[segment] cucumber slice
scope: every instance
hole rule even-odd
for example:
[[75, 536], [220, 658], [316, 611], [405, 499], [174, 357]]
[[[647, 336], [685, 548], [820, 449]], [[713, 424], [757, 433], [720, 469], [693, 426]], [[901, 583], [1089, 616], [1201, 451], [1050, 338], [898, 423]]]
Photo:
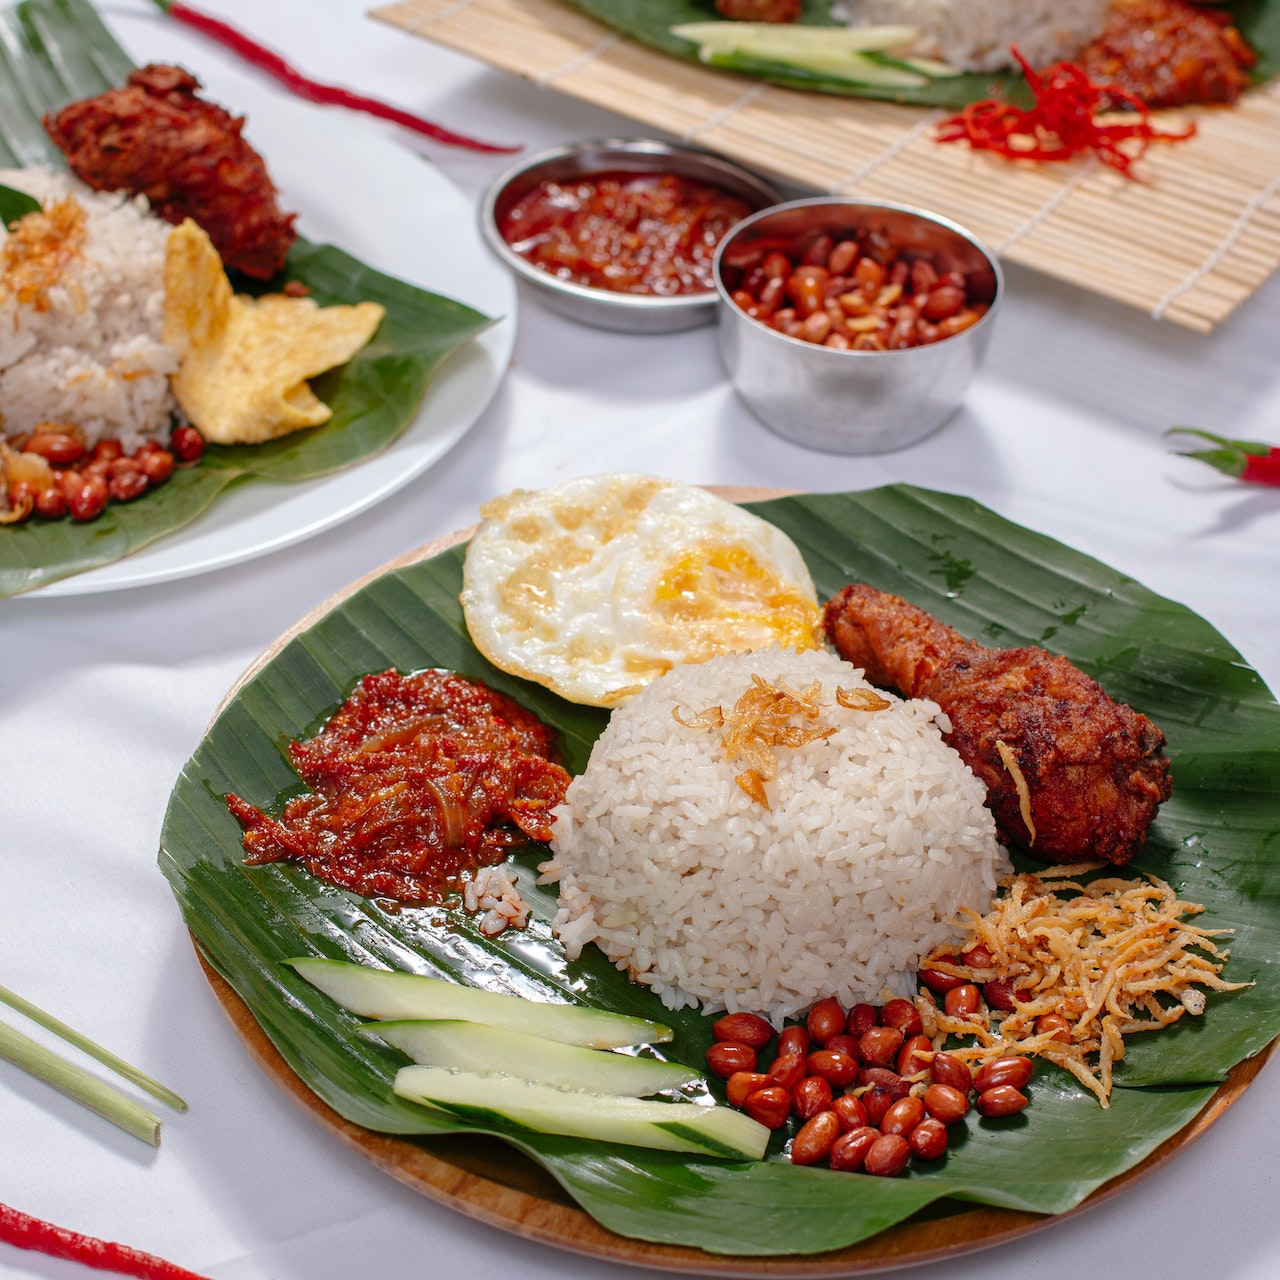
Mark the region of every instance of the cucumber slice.
[[926, 57], [910, 56], [902, 56], [894, 60], [928, 77], [942, 79], [958, 77], [965, 74], [962, 69], [940, 60]]
[[920, 37], [918, 28], [906, 25], [870, 25], [859, 27], [824, 27], [732, 21], [681, 23], [670, 28], [671, 33], [707, 49], [723, 52], [734, 52], [783, 61], [793, 61], [793, 56], [838, 51], [843, 54], [867, 52], [882, 52], [910, 45]]
[[767, 58], [770, 62], [874, 87], [896, 89], [918, 89], [928, 86], [929, 78], [900, 66], [879, 61], [860, 53], [846, 53], [840, 50], [806, 53], [768, 54], [738, 50], [720, 50], [703, 47], [699, 52], [699, 60], [709, 65], [734, 70], [741, 69], [743, 57], [755, 60]]
[[569, 1136], [732, 1159], [762, 1159], [771, 1131], [733, 1108], [681, 1102], [665, 1102], [563, 1090], [505, 1075], [489, 1075], [416, 1065], [403, 1067], [395, 1077], [394, 1090], [397, 1095], [485, 1126], [517, 1127], [541, 1133]]
[[853, 27], [823, 27], [729, 21], [679, 24], [670, 28], [671, 32], [698, 45], [698, 58], [709, 65], [736, 69], [741, 58], [786, 65], [863, 84], [885, 88], [918, 89], [928, 85], [929, 75], [924, 66], [908, 66], [904, 56], [890, 66], [866, 56], [907, 49], [918, 39], [918, 28], [902, 25], [888, 25]]
[[405, 1053], [417, 1063], [489, 1074], [505, 1074], [563, 1089], [637, 1097], [680, 1088], [701, 1079], [700, 1073], [682, 1065], [565, 1044], [503, 1028], [456, 1020], [381, 1021], [361, 1028], [361, 1034], [382, 1039]]
[[518, 996], [485, 991], [441, 979], [371, 968], [353, 963], [307, 957], [284, 961], [314, 986], [348, 1010], [362, 1016], [383, 1019], [457, 1019], [503, 1027], [561, 1043], [604, 1049], [670, 1041], [673, 1033], [667, 1026], [642, 1019], [572, 1005], [535, 1002]]

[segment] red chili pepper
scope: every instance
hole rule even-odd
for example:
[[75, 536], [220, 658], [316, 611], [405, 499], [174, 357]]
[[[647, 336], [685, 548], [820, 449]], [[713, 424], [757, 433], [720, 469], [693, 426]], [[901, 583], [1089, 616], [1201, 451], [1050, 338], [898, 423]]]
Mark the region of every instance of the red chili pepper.
[[[1013, 159], [1063, 161], [1088, 151], [1126, 176], [1134, 177], [1133, 167], [1152, 140], [1182, 141], [1196, 133], [1194, 122], [1181, 132], [1161, 131], [1151, 124], [1146, 106], [1139, 98], [1116, 85], [1096, 85], [1082, 68], [1070, 62], [1059, 62], [1037, 74], [1015, 47], [1010, 50], [1021, 68], [1036, 102], [1027, 110], [998, 99], [986, 99], [967, 105], [960, 114], [940, 123], [937, 136], [938, 142], [967, 141], [975, 149], [992, 150]], [[1098, 114], [1127, 105], [1138, 115], [1137, 121], [1101, 123]], [[1124, 150], [1119, 143], [1137, 139], [1136, 150]]]
[[1250, 455], [1246, 460], [1244, 468], [1240, 476], [1242, 480], [1276, 487], [1280, 487], [1280, 449], [1273, 447], [1267, 455], [1261, 456]]
[[50, 1223], [4, 1205], [0, 1204], [0, 1242], [80, 1263], [93, 1268], [134, 1277], [138, 1280], [205, 1280], [205, 1278], [158, 1257], [127, 1246], [85, 1235]]
[[1179, 427], [1173, 429], [1167, 434], [1187, 434], [1206, 440], [1218, 447], [1213, 449], [1192, 451], [1179, 455], [1204, 461], [1223, 473], [1251, 483], [1280, 487], [1280, 446], [1274, 446], [1261, 442], [1232, 439], [1194, 428]]
[[416, 115], [345, 88], [313, 80], [289, 64], [286, 60], [251, 37], [221, 20], [173, 0], [153, 0], [158, 6], [179, 22], [210, 37], [272, 77], [303, 99], [320, 104], [343, 106], [395, 123], [443, 144], [488, 153], [508, 153], [520, 150], [520, 146], [503, 146], [480, 141], [454, 132]]

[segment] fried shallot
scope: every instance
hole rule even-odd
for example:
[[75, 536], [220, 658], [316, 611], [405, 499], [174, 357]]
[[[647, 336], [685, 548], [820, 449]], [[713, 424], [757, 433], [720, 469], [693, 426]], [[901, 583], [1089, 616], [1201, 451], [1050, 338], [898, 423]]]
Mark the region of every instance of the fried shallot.
[[[797, 748], [832, 735], [837, 727], [820, 719], [822, 709], [817, 700], [822, 688], [816, 682], [798, 693], [752, 674], [752, 685], [727, 712], [716, 704], [686, 719], [674, 708], [672, 717], [684, 727], [699, 730], [724, 729], [721, 744], [726, 761], [742, 760], [746, 767], [734, 778], [741, 790], [766, 809], [771, 808], [764, 785], [778, 777], [777, 747]], [[891, 705], [867, 690], [836, 690], [839, 704], [851, 709], [878, 710]]]

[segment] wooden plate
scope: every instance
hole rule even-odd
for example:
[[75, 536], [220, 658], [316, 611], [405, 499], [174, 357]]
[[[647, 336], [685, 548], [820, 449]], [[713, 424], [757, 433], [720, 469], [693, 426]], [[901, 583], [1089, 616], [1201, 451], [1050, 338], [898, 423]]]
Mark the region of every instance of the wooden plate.
[[[945, 1201], [854, 1246], [821, 1254], [735, 1257], [623, 1237], [605, 1229], [574, 1203], [544, 1169], [502, 1140], [473, 1134], [411, 1139], [375, 1132], [350, 1122], [322, 1101], [291, 1069], [236, 992], [207, 961], [196, 944], [197, 955], [217, 1000], [260, 1067], [297, 1105], [341, 1141], [394, 1178], [453, 1210], [520, 1236], [587, 1256], [664, 1271], [715, 1277], [802, 1277], [812, 1280], [870, 1274], [992, 1246], [1039, 1229], [1102, 1202], [1164, 1163], [1213, 1124], [1253, 1081], [1279, 1042], [1237, 1064], [1198, 1116], [1139, 1163], [1106, 1184], [1067, 1214], [1045, 1215], [988, 1207], [968, 1208], [948, 1213]], [[383, 574], [432, 557], [470, 538], [473, 527], [438, 539], [379, 568], [327, 600], [293, 626], [251, 664], [228, 693], [223, 705], [292, 639], [368, 583]], [[734, 502], [760, 501], [793, 492], [773, 489], [708, 486], [714, 492]]]

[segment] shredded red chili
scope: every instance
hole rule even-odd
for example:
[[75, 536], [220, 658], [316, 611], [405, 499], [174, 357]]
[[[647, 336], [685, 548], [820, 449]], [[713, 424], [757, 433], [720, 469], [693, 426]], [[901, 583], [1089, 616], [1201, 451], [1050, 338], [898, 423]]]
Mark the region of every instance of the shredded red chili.
[[299, 71], [282, 57], [231, 25], [190, 6], [170, 0], [153, 1], [177, 21], [208, 36], [269, 75], [298, 96], [318, 104], [340, 106], [359, 111], [399, 125], [443, 144], [486, 153], [509, 153], [519, 150], [519, 146], [504, 146], [481, 141], [455, 132], [422, 117], [346, 88], [317, 81]]
[[545, 181], [517, 201], [500, 221], [499, 231], [516, 252], [549, 274], [580, 284], [613, 292], [667, 296], [706, 292], [713, 289], [712, 264], [717, 245], [729, 229], [752, 211], [746, 202], [711, 185], [671, 173], [602, 172], [564, 181]]
[[139, 1280], [206, 1280], [201, 1276], [156, 1256], [121, 1244], [86, 1235], [48, 1222], [0, 1203], [0, 1242], [83, 1264], [92, 1268], [135, 1277]]
[[320, 878], [362, 894], [413, 902], [439, 902], [464, 873], [502, 860], [521, 838], [544, 841], [551, 836], [551, 810], [563, 800], [570, 775], [551, 759], [550, 733], [537, 718], [504, 696], [453, 673], [429, 670], [403, 676], [393, 670], [366, 676], [315, 737], [289, 746], [294, 768], [312, 790], [287, 802], [278, 820], [234, 794], [226, 798], [232, 813], [243, 824], [247, 865], [295, 858]]
[[[943, 142], [966, 141], [975, 149], [994, 151], [1010, 158], [1053, 162], [1067, 160], [1084, 153], [1091, 153], [1126, 176], [1135, 177], [1133, 167], [1153, 140], [1175, 141], [1188, 139], [1196, 132], [1194, 122], [1181, 131], [1161, 130], [1151, 122], [1145, 103], [1119, 86], [1094, 83], [1080, 66], [1062, 61], [1037, 74], [1015, 47], [1012, 52], [1036, 101], [1026, 110], [999, 99], [986, 99], [967, 105], [960, 114], [940, 123], [936, 140]], [[1101, 120], [1102, 114], [1129, 107], [1137, 118]]]

